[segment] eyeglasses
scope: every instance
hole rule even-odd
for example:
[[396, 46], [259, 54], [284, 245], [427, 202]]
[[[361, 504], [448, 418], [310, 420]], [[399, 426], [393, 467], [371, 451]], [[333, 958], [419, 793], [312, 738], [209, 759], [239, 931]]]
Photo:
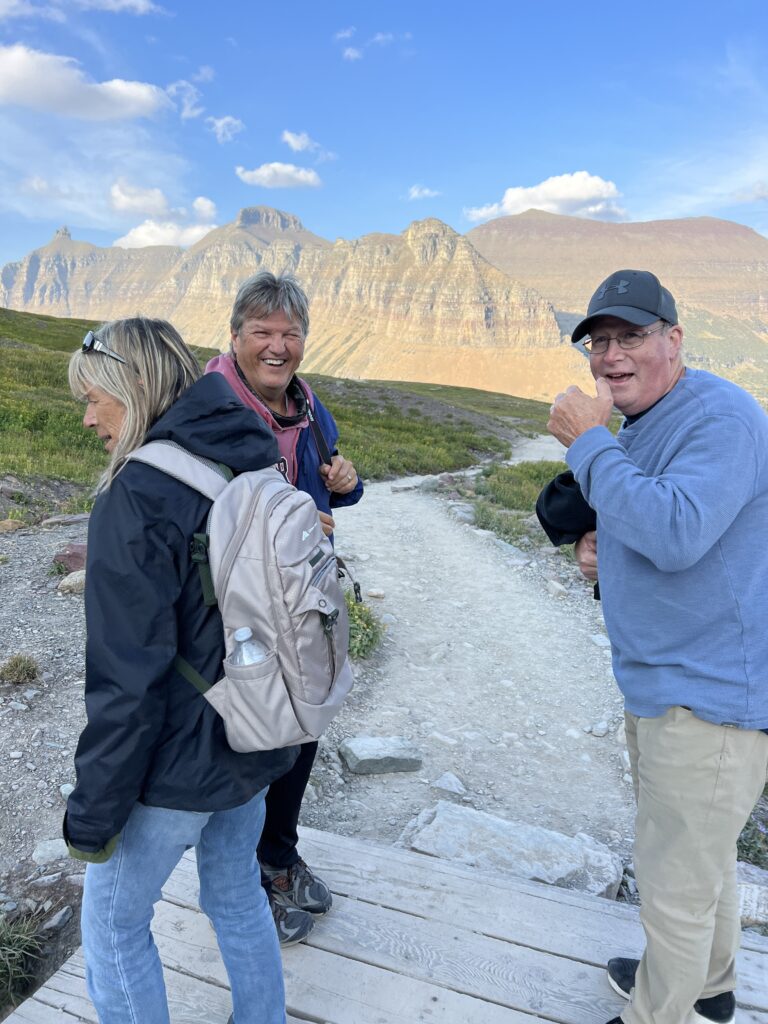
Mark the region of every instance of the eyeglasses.
[[112, 350], [102, 341], [97, 336], [94, 332], [88, 331], [83, 340], [82, 345], [82, 351], [86, 353], [94, 351], [104, 354], [122, 363], [127, 365], [127, 360], [123, 357]]
[[584, 340], [583, 345], [591, 354], [603, 354], [608, 350], [611, 341], [615, 340], [622, 350], [629, 350], [634, 349], [642, 345], [646, 337], [666, 329], [668, 323], [664, 323], [654, 328], [646, 331], [629, 330], [613, 336], [609, 335], [601, 335]]

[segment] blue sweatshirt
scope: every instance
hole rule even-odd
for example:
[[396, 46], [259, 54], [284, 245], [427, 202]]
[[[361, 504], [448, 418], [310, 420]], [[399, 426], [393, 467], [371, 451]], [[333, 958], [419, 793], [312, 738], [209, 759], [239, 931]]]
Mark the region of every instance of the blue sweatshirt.
[[705, 721], [759, 729], [768, 728], [768, 416], [751, 396], [735, 385], [703, 371], [687, 369], [684, 376], [666, 397], [614, 438], [605, 427], [593, 427], [574, 442], [565, 457], [587, 501], [597, 512], [598, 568], [605, 620], [612, 647], [614, 672], [629, 711], [641, 717], [658, 717], [671, 706], [684, 705]]

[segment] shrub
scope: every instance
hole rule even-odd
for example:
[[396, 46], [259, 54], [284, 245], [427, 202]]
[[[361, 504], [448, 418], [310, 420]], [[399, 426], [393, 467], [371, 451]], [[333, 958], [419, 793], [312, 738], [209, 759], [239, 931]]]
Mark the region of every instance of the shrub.
[[369, 657], [378, 647], [383, 636], [384, 627], [370, 607], [364, 603], [356, 602], [352, 592], [346, 591], [345, 598], [349, 615], [350, 631], [349, 653], [352, 658], [363, 659]]
[[485, 496], [492, 502], [505, 508], [532, 513], [539, 493], [546, 484], [557, 475], [568, 468], [564, 463], [551, 461], [523, 462], [513, 466], [495, 466], [486, 471], [477, 481], [477, 491]]
[[24, 993], [34, 976], [34, 961], [38, 958], [41, 946], [37, 934], [37, 919], [32, 916], [20, 917], [12, 919], [0, 915], [0, 1006], [10, 1003], [14, 1004]]
[[37, 661], [32, 656], [23, 654], [14, 654], [5, 661], [0, 667], [0, 679], [7, 682], [18, 684], [31, 683], [37, 678], [39, 669]]

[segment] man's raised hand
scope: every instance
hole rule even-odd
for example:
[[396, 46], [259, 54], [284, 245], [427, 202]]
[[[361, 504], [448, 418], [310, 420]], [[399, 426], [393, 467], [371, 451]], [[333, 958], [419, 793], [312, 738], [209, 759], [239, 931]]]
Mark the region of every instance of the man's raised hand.
[[609, 384], [605, 378], [599, 377], [596, 381], [596, 393], [594, 397], [587, 395], [576, 386], [570, 386], [565, 392], [557, 395], [550, 409], [548, 429], [567, 448], [583, 433], [595, 426], [608, 426], [613, 410], [613, 399]]

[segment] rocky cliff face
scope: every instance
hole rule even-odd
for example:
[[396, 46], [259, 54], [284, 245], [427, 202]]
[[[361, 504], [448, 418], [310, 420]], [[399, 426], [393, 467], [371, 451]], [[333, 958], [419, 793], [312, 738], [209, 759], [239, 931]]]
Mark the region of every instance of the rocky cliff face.
[[584, 310], [596, 286], [614, 270], [625, 267], [652, 270], [680, 300], [717, 316], [733, 316], [768, 332], [768, 239], [743, 225], [708, 217], [635, 223], [611, 223], [557, 215], [531, 210], [523, 214], [498, 218], [472, 229], [466, 236], [485, 258], [514, 278], [535, 287], [559, 309], [576, 312]]
[[413, 224], [400, 235], [375, 234], [333, 244], [307, 231], [295, 216], [265, 207], [243, 209], [234, 222], [215, 230], [187, 251], [168, 247], [123, 250], [82, 244], [59, 232], [52, 242], [2, 270], [2, 304], [27, 311], [103, 319], [142, 312], [171, 319], [190, 343], [222, 348], [227, 347], [229, 311], [239, 283], [259, 269], [295, 272], [311, 299], [311, 329], [304, 366], [315, 371], [347, 376], [452, 383], [546, 399], [575, 378], [586, 381], [584, 360], [562, 341], [552, 305], [532, 286], [519, 283], [481, 257], [468, 240], [434, 218]]

